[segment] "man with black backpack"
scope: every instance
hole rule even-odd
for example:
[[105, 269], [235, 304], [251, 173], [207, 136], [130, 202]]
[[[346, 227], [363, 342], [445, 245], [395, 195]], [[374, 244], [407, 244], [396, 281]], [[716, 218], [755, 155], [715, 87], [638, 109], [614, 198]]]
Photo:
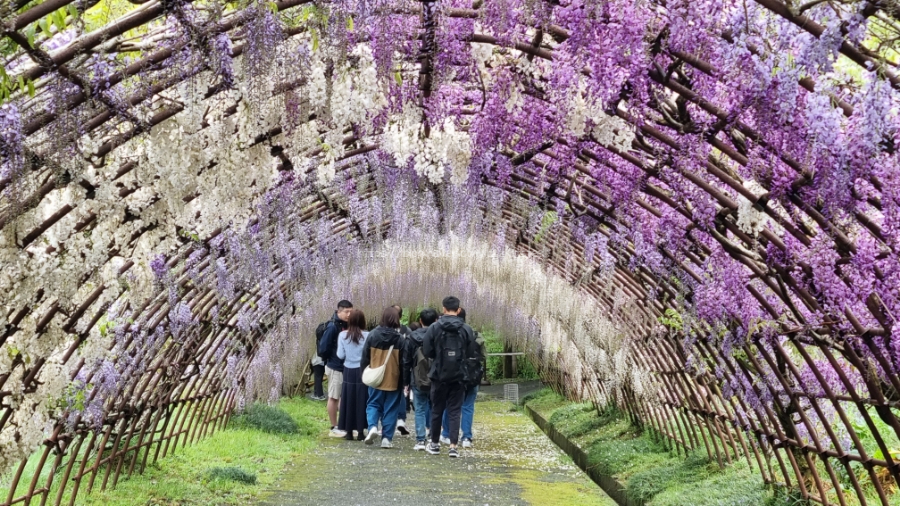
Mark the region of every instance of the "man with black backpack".
[[347, 328], [347, 323], [353, 304], [346, 300], [341, 300], [332, 318], [326, 325], [318, 346], [318, 354], [325, 363], [325, 372], [328, 378], [328, 393], [327, 410], [332, 428], [329, 435], [333, 437], [343, 437], [347, 434], [337, 429], [337, 417], [343, 382], [343, 360], [337, 357], [338, 339], [339, 333]]
[[431, 380], [429, 376], [432, 360], [426, 357], [422, 348], [424, 339], [428, 329], [438, 318], [437, 312], [433, 309], [428, 308], [419, 313], [419, 322], [423, 327], [412, 332], [406, 342], [406, 350], [404, 356], [404, 374], [406, 378], [404, 382], [412, 391], [415, 414], [416, 443], [413, 450], [420, 451], [426, 449], [426, 430], [430, 427], [431, 407], [430, 391], [431, 387]]
[[[461, 411], [462, 447], [466, 449], [473, 447], [473, 427], [475, 406], [478, 390], [484, 375], [486, 353], [485, 340], [479, 333], [475, 331], [475, 356], [469, 358], [468, 362], [470, 367], [464, 384], [465, 390]], [[440, 441], [443, 444], [449, 444], [449, 431], [448, 414], [445, 410], [443, 417], [442, 430]], [[466, 320], [466, 309], [461, 308], [458, 315], [465, 323]]]
[[442, 301], [443, 317], [428, 328], [423, 340], [423, 350], [424, 356], [433, 360], [429, 376], [431, 380], [432, 419], [431, 424], [431, 442], [426, 449], [427, 453], [436, 455], [440, 453], [439, 439], [441, 434], [442, 416], [445, 409], [448, 411], [450, 446], [448, 454], [452, 459], [459, 456], [457, 448], [460, 426], [461, 410], [466, 384], [472, 374], [470, 362], [476, 356], [474, 331], [458, 315], [460, 311], [460, 300], [453, 296], [448, 296]]

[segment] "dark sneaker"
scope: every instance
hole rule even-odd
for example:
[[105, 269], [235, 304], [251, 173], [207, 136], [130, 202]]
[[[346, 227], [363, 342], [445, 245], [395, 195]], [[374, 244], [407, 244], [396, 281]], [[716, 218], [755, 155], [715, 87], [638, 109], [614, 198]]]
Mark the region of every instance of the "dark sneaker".
[[440, 453], [440, 445], [438, 444], [433, 443], [429, 443], [425, 450], [428, 454], [435, 455], [439, 455]]
[[450, 448], [448, 452], [448, 456], [452, 458], [457, 458], [459, 457], [459, 453], [457, 449], [458, 448]]

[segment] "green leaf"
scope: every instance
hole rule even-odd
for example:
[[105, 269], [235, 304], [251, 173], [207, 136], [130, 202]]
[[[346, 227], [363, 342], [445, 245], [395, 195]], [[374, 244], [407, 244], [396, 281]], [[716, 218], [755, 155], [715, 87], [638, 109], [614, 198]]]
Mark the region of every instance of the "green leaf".
[[27, 82], [28, 88], [28, 93], [31, 98], [32, 98], [36, 95], [35, 84], [34, 86], [34, 81], [29, 79]]
[[548, 211], [543, 214], [542, 220], [541, 227], [535, 237], [535, 242], [541, 242], [546, 234], [552, 226], [558, 219], [556, 211]]
[[26, 30], [26, 35], [29, 47], [30, 48], [34, 47], [36, 31], [36, 26], [31, 24]]
[[53, 22], [57, 27], [59, 32], [65, 31], [66, 27], [66, 13], [65, 9], [60, 9], [55, 11], [53, 15]]
[[312, 45], [312, 49], [315, 53], [317, 50], [319, 46], [319, 42], [318, 35], [316, 30], [311, 30], [310, 33], [311, 33]]
[[403, 81], [402, 73], [399, 70], [395, 72], [394, 77], [398, 85], [402, 85]]
[[18, 88], [19, 90], [24, 92], [26, 88], [25, 80], [23, 75], [19, 75], [17, 80], [18, 84]]
[[665, 315], [658, 318], [659, 322], [664, 325], [675, 330], [682, 330], [683, 326], [683, 321], [681, 316], [678, 312], [670, 308], [665, 310]]
[[50, 24], [46, 18], [43, 18], [39, 20], [38, 24], [46, 38], [50, 39], [53, 35], [52, 31], [50, 28]]
[[68, 14], [72, 17], [73, 23], [77, 18], [78, 20], [79, 15], [78, 10], [74, 3], [70, 3], [67, 7], [68, 10]]
[[354, 21], [352, 16], [348, 16], [347, 21], [347, 30], [352, 32], [353, 30], [354, 32]]

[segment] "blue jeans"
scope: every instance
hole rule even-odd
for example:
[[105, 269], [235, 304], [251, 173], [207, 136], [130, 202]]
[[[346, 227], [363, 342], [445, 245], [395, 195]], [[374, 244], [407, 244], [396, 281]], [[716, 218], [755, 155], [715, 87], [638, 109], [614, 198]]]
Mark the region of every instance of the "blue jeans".
[[431, 408], [430, 391], [423, 392], [412, 386], [414, 399], [413, 399], [415, 414], [415, 419], [416, 437], [417, 441], [425, 441], [426, 437], [426, 429], [430, 428]]
[[398, 411], [398, 406], [402, 400], [402, 390], [388, 391], [379, 390], [369, 387], [369, 396], [366, 409], [367, 421], [370, 430], [377, 427], [379, 419], [382, 421], [382, 437], [392, 440], [396, 426]]
[[402, 420], [405, 422], [407, 418], [407, 413], [409, 400], [406, 396], [401, 394], [402, 396], [401, 400], [398, 406], [398, 420]]
[[[461, 415], [461, 428], [463, 435], [463, 439], [473, 440], [472, 429], [473, 425], [475, 406], [475, 402], [478, 390], [478, 385], [465, 390], [465, 395], [462, 406]], [[448, 414], [446, 410], [443, 415], [442, 430], [441, 437], [449, 438], [449, 429]]]

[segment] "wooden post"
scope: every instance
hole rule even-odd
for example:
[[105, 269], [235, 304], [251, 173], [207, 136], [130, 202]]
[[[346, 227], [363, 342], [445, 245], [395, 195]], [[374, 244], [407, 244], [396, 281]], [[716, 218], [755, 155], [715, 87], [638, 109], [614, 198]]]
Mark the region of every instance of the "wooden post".
[[[513, 378], [517, 377], [517, 367], [516, 356], [512, 355], [504, 355], [503, 360], [503, 378]], [[509, 354], [514, 353], [511, 347], [508, 343], [504, 343], [504, 353]]]

